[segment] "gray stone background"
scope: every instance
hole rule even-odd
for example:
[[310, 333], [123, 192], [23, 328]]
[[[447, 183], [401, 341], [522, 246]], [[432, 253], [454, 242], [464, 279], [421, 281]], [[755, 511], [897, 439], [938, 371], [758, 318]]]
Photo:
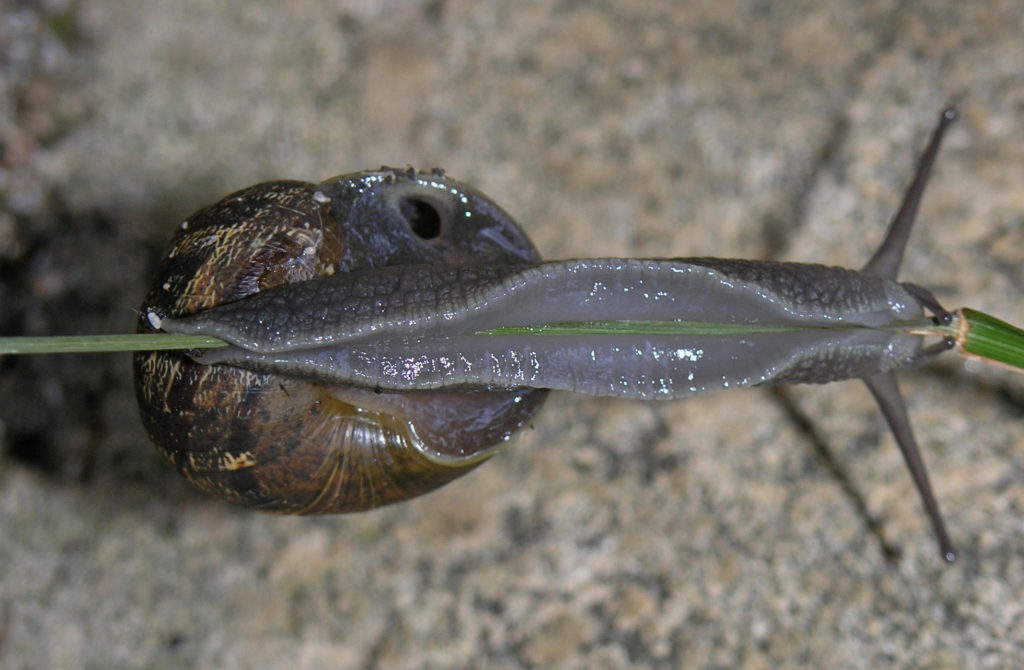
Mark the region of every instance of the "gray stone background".
[[[386, 164], [441, 167], [488, 193], [518, 218], [547, 257], [614, 255], [710, 255], [862, 264], [880, 237], [941, 106], [955, 100], [963, 112], [941, 156], [902, 275], [931, 288], [951, 307], [965, 303], [1024, 323], [1024, 6], [1019, 2], [669, 2], [260, 1], [0, 0], [0, 141], [0, 326], [4, 335], [126, 331], [174, 222], [231, 190], [272, 177], [311, 179]], [[136, 417], [127, 355], [0, 359], [0, 667], [333, 668], [1007, 667], [1024, 663], [1024, 378], [950, 357], [901, 380], [961, 561], [943, 565], [896, 448], [866, 391], [857, 383], [726, 393], [683, 402], [648, 404], [557, 395], [511, 448], [466, 478], [411, 503], [346, 518], [278, 518], [236, 509], [193, 492], [151, 449]]]

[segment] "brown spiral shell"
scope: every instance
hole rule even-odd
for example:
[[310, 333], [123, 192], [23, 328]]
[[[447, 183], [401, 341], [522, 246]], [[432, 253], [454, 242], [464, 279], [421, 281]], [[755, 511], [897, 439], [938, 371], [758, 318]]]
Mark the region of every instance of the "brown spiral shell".
[[[267, 511], [308, 514], [365, 510], [417, 496], [460, 476], [496, 452], [507, 438], [531, 419], [543, 402], [546, 391], [527, 389], [392, 393], [357, 387], [333, 387], [226, 366], [197, 364], [180, 352], [143, 352], [134, 356], [137, 399], [145, 428], [160, 451], [197, 487], [232, 502]], [[513, 264], [537, 261], [537, 252], [513, 220], [485, 196], [436, 172], [428, 173], [384, 169], [332, 178], [319, 185], [296, 181], [278, 181], [251, 186], [195, 213], [179, 226], [159, 266], [155, 280], [139, 311], [138, 331], [153, 332], [152, 317], [182, 316], [270, 288], [341, 272], [412, 263], [458, 264], [469, 261]]]

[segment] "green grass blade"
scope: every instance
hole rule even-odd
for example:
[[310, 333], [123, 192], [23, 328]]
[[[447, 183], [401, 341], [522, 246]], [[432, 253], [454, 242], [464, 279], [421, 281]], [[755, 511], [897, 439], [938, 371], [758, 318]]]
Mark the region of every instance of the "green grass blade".
[[1024, 371], [1024, 330], [1018, 328], [982, 312], [968, 308], [963, 308], [959, 310], [961, 317], [956, 339], [962, 351], [966, 354], [1006, 365]]
[[704, 322], [622, 320], [618, 321], [584, 322], [561, 322], [523, 326], [506, 326], [476, 332], [475, 335], [487, 336], [496, 335], [531, 335], [554, 336], [581, 335], [666, 335], [670, 336], [751, 334], [773, 332], [791, 332], [804, 329], [796, 326], [782, 326]]
[[97, 335], [89, 336], [21, 337], [0, 337], [0, 354], [30, 354], [85, 353], [193, 349], [213, 348], [227, 346], [225, 342], [216, 338], [205, 336], [154, 333], [148, 334]]

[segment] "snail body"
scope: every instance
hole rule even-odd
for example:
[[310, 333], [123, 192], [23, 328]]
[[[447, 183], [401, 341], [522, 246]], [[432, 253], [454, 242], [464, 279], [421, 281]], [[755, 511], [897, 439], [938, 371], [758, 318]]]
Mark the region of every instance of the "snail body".
[[917, 173], [879, 250], [861, 271], [810, 264], [702, 258], [658, 259], [594, 259], [544, 262], [515, 222], [487, 197], [440, 174], [385, 169], [333, 178], [321, 184], [275, 182], [247, 188], [192, 216], [176, 234], [140, 311], [139, 330], [213, 336], [229, 346], [186, 352], [137, 354], [134, 363], [143, 422], [160, 449], [193, 483], [228, 500], [272, 512], [319, 513], [363, 510], [412, 497], [442, 485], [488, 458], [536, 413], [550, 389], [629, 398], [675, 398], [727, 388], [780, 383], [821, 383], [858, 377], [866, 381], [894, 431], [947, 559], [954, 556], [892, 372], [921, 363], [955, 345], [949, 336], [927, 345], [923, 324], [948, 324], [951, 317], [925, 288], [895, 280], [906, 243], [942, 135], [955, 114], [945, 111], [919, 164]]
[[[672, 399], [724, 389], [776, 383], [824, 383], [913, 366], [921, 353], [923, 337], [882, 327], [921, 318], [923, 307], [906, 285], [840, 268], [808, 264], [710, 259], [607, 259], [550, 262], [498, 268], [491, 266], [399, 266], [376, 272], [341, 274], [275, 289], [180, 319], [161, 320], [165, 331], [217, 337], [235, 346], [195, 351], [193, 359], [209, 364], [224, 364], [335, 384], [353, 384], [397, 391], [472, 387], [507, 388], [519, 385], [633, 399]], [[695, 332], [684, 337], [676, 333], [548, 335], [530, 325], [566, 322], [645, 322], [693, 323]]]

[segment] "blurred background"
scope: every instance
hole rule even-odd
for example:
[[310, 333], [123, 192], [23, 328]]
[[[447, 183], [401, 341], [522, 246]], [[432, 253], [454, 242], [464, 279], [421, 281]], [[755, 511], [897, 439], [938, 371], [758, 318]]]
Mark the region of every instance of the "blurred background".
[[[488, 193], [519, 221], [546, 257], [726, 255], [861, 266], [880, 239], [942, 106], [955, 101], [963, 114], [943, 147], [901, 277], [928, 287], [950, 308], [965, 304], [1024, 323], [1024, 9], [1019, 2], [718, 2], [426, 1], [0, 0], [0, 335], [125, 332], [177, 221], [231, 191], [269, 178], [319, 179], [386, 164], [438, 167]], [[680, 402], [649, 404], [556, 395], [506, 453], [440, 491], [403, 505], [349, 517], [284, 519], [237, 509], [194, 492], [152, 449], [136, 415], [128, 354], [0, 359], [0, 667], [576, 668], [767, 667], [994, 667], [1020, 664], [1024, 611], [1024, 379], [950, 358], [901, 378], [908, 405], [961, 561], [943, 565], [896, 446], [866, 391], [857, 383], [727, 393]]]

